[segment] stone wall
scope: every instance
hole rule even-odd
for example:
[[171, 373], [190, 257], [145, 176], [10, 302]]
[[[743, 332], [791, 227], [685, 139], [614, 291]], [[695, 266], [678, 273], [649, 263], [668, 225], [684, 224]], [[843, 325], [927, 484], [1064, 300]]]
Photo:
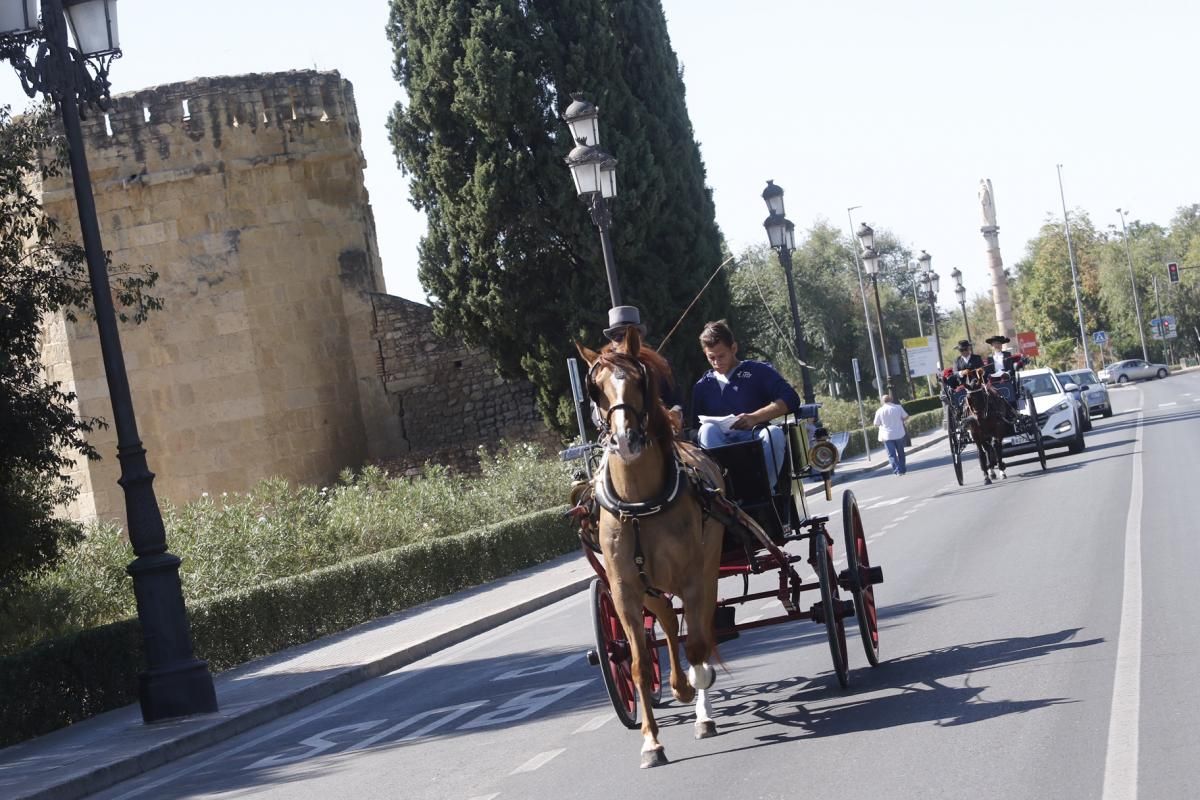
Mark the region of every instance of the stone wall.
[[411, 451], [382, 461], [391, 470], [409, 474], [427, 460], [468, 471], [477, 467], [476, 448], [481, 444], [492, 447], [502, 439], [517, 441], [538, 441], [554, 447], [559, 441], [547, 431], [536, 409], [532, 384], [506, 381], [497, 374], [493, 363], [483, 350], [434, 334], [431, 308], [400, 298], [382, 294], [374, 296], [380, 352], [379, 370]]

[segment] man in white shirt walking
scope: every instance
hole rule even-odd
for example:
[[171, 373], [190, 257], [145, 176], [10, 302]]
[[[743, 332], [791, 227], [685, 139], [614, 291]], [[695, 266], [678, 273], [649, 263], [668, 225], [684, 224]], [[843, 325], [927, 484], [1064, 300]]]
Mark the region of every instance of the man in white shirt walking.
[[879, 440], [884, 444], [893, 473], [899, 475], [904, 475], [906, 471], [904, 444], [906, 433], [904, 421], [909, 416], [902, 406], [896, 404], [890, 395], [884, 394], [882, 398], [882, 404], [875, 414], [873, 423], [878, 429]]

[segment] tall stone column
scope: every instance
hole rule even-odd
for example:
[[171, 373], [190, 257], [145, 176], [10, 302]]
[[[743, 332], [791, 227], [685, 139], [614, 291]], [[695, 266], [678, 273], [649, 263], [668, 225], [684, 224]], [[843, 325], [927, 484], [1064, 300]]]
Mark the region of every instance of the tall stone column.
[[1009, 338], [1015, 340], [1016, 334], [1012, 316], [1010, 295], [999, 247], [993, 191], [990, 179], [981, 179], [979, 193], [983, 222], [981, 230], [987, 245], [988, 264], [991, 274], [992, 294], [995, 312], [997, 331]]

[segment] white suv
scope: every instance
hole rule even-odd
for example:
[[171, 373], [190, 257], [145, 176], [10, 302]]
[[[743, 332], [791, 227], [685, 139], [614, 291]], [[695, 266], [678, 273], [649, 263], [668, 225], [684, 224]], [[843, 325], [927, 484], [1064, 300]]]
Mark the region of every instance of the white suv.
[[[1077, 404], [1063, 389], [1054, 372], [1047, 368], [1023, 370], [1019, 376], [1020, 384], [1032, 394], [1037, 415], [1037, 420], [1042, 432], [1044, 448], [1067, 447], [1071, 453], [1079, 453], [1086, 447]], [[1004, 455], [1036, 451], [1036, 441], [1024, 436], [1015, 436], [1004, 439]], [[1020, 412], [1028, 413], [1024, 406], [1024, 400], [1019, 400]]]

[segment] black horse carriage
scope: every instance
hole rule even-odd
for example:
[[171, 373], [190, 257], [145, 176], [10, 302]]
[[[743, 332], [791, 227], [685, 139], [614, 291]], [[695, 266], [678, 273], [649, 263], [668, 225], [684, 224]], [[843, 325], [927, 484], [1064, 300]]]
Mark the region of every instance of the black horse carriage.
[[[841, 505], [845, 568], [835, 569], [835, 542], [827, 527], [828, 517], [810, 515], [806, 504], [804, 480], [831, 473], [837, 459], [837, 448], [827, 441], [810, 442], [806, 419], [789, 416], [784, 423], [786, 452], [779, 475], [769, 475], [759, 439], [703, 451], [718, 463], [726, 479], [726, 490], [711, 497], [710, 513], [725, 525], [714, 625], [717, 641], [733, 640], [742, 631], [790, 621], [808, 620], [824, 627], [836, 678], [841, 686], [848, 686], [848, 659], [844, 619], [855, 617], [869, 664], [879, 664], [879, 633], [873, 585], [883, 582], [881, 567], [871, 565], [861, 513], [852, 491], [843, 492]], [[615, 609], [607, 573], [588, 518], [579, 512], [581, 548], [597, 574], [591, 586], [591, 603], [596, 647], [588, 653], [589, 662], [601, 668], [604, 683], [619, 720], [630, 729], [639, 727], [636, 677], [632, 670], [631, 645]], [[643, 635], [651, 656], [651, 702], [660, 705], [668, 644], [653, 613], [643, 607]], [[776, 598], [782, 607], [778, 615], [736, 623], [736, 605]], [[777, 587], [766, 591], [751, 591], [750, 576], [771, 572], [778, 573]], [[596, 443], [564, 451], [564, 457], [584, 455], [593, 469], [601, 450]], [[572, 381], [582, 427], [583, 394], [573, 368]], [[740, 591], [725, 593], [726, 578], [740, 577]], [[806, 561], [816, 575], [803, 581], [797, 563]], [[819, 594], [815, 603], [803, 605], [800, 595], [811, 590]], [[678, 598], [673, 598], [670, 607], [681, 619], [685, 613]], [[798, 553], [787, 550], [799, 542]]]
[[[943, 378], [939, 381], [954, 472], [959, 486], [963, 485], [963, 454], [966, 447], [973, 444], [979, 449], [980, 443], [973, 440], [970, 426], [964, 423], [973, 412], [968, 405], [968, 396], [973, 393], [986, 391], [988, 379], [983, 370], [972, 370], [954, 386]], [[1011, 422], [996, 421], [1008, 427], [1008, 434], [1019, 441], [1023, 440], [1034, 445], [1042, 470], [1047, 468], [1042, 432], [1033, 395], [1019, 380], [1019, 373], [1011, 368], [1001, 379], [991, 381], [991, 386], [1011, 410]], [[1003, 457], [996, 453], [997, 461]], [[981, 449], [981, 464], [984, 463]]]

